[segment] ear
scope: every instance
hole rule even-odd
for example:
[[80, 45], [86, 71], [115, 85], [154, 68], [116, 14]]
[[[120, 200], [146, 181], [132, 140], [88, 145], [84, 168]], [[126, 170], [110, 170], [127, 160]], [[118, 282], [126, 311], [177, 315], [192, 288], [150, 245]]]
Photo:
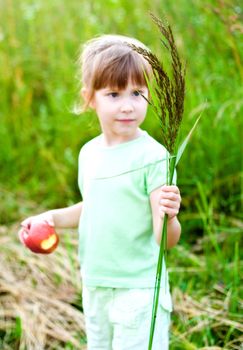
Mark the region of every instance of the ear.
[[87, 107], [91, 107], [89, 108], [95, 109], [95, 103], [94, 98], [90, 99], [90, 91], [85, 87], [84, 86], [81, 90], [81, 94], [85, 102], [86, 105], [87, 103]]

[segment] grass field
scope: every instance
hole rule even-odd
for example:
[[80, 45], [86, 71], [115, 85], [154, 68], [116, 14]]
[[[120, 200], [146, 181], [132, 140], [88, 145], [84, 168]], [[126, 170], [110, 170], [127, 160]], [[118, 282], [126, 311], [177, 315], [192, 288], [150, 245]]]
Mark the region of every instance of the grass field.
[[[0, 0], [0, 242], [1, 246], [0, 265], [0, 349], [84, 349], [85, 338], [82, 323], [80, 288], [76, 255], [77, 247], [77, 232], [61, 232], [62, 241], [58, 252], [47, 258], [33, 256], [21, 247], [16, 237], [19, 222], [27, 216], [39, 213], [43, 210], [70, 205], [80, 200], [77, 184], [77, 159], [80, 148], [84, 143], [99, 133], [97, 121], [91, 112], [77, 117], [71, 112], [78, 97], [77, 59], [80, 45], [88, 39], [100, 33], [116, 33], [134, 36], [141, 40], [166, 61], [166, 53], [159, 39], [159, 34], [147, 12], [151, 11], [161, 18], [166, 17], [172, 27], [180, 53], [187, 66], [186, 82], [185, 121], [182, 128], [182, 137], [186, 135], [199, 113], [204, 110], [201, 120], [178, 167], [178, 182], [183, 198], [180, 217], [183, 233], [180, 244], [169, 253], [169, 269], [174, 302], [171, 335], [171, 349], [242, 349], [242, 295], [240, 273], [242, 267], [241, 240], [243, 228], [242, 213], [242, 164], [243, 56], [242, 26], [243, 10], [239, 1], [165, 0], [139, 0], [76, 1], [61, 2], [57, 0]], [[151, 112], [142, 126], [156, 139], [161, 140], [159, 124]], [[30, 316], [41, 328], [31, 331]], [[50, 317], [45, 315], [48, 308]]]

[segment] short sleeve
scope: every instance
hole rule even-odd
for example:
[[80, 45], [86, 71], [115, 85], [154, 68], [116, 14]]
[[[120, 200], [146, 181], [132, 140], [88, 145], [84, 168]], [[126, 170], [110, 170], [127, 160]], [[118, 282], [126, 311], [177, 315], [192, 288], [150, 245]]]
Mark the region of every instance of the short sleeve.
[[83, 148], [81, 148], [78, 159], [78, 185], [81, 193], [82, 195], [83, 187], [83, 151], [84, 153]]
[[[146, 181], [145, 179], [147, 195], [148, 194], [149, 194], [154, 190], [159, 187], [166, 184], [167, 182], [167, 163], [166, 159], [162, 159], [162, 160], [157, 161], [149, 165], [146, 170]], [[175, 170], [172, 183], [175, 185], [176, 184], [177, 176], [176, 172]]]

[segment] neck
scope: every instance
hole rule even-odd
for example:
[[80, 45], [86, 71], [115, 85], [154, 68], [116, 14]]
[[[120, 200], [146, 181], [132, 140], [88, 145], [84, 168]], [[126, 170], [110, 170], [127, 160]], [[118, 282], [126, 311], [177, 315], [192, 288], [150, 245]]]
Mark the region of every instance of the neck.
[[142, 135], [142, 130], [139, 128], [138, 128], [135, 134], [126, 136], [120, 136], [116, 138], [111, 137], [110, 136], [103, 132], [103, 136], [102, 143], [105, 147], [109, 147], [117, 145], [128, 142], [134, 140]]

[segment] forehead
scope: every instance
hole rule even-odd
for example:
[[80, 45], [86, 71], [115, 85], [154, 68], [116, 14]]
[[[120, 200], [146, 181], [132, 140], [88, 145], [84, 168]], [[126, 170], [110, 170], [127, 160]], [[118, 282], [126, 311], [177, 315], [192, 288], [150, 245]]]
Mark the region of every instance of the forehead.
[[121, 87], [109, 85], [105, 86], [100, 90], [106, 90], [108, 91], [113, 90], [118, 91], [135, 90], [141, 90], [148, 89], [146, 85], [144, 84], [136, 84], [138, 83], [131, 81], [133, 80], [129, 80], [126, 85], [127, 86]]

